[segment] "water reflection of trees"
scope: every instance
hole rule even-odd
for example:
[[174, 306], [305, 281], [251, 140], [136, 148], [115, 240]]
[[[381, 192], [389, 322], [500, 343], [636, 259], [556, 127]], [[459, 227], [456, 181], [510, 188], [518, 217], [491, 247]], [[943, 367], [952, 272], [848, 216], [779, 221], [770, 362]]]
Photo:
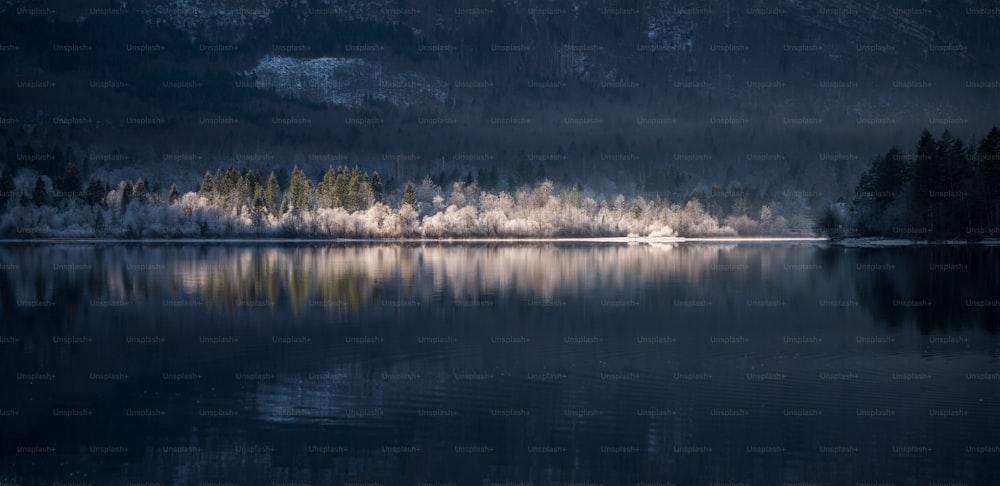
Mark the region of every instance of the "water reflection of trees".
[[[932, 246], [889, 249], [864, 249], [848, 250], [851, 257], [841, 259], [836, 255], [844, 255], [845, 250], [833, 248], [817, 252], [817, 259], [827, 261], [834, 258], [841, 265], [849, 265], [859, 303], [877, 321], [892, 327], [913, 323], [922, 333], [954, 331], [970, 325], [978, 326], [992, 333], [1000, 331], [1000, 308], [995, 305], [1000, 297], [1000, 262], [997, 247], [966, 247]], [[973, 305], [969, 302], [993, 301], [993, 305]], [[917, 305], [927, 301], [931, 305]]]
[[[260, 320], [288, 317], [289, 313], [359, 313], [366, 321], [377, 309], [428, 314], [434, 303], [482, 299], [516, 309], [504, 317], [507, 332], [528, 334], [529, 325], [541, 328], [533, 337], [575, 335], [574, 321], [590, 333], [654, 333], [660, 330], [652, 315], [671, 311], [678, 324], [669, 333], [702, 333], [712, 321], [748, 313], [741, 300], [768, 289], [794, 303], [804, 329], [820, 329], [831, 320], [817, 299], [855, 299], [874, 320], [890, 326], [915, 325], [925, 332], [951, 331], [972, 324], [996, 331], [996, 307], [967, 307], [965, 299], [996, 299], [1000, 283], [996, 249], [983, 247], [868, 249], [783, 245], [694, 245], [664, 246], [517, 244], [437, 245], [403, 244], [355, 245], [143, 245], [116, 246], [0, 246], [0, 263], [18, 265], [0, 275], [4, 335], [24, 336], [25, 327], [39, 329], [35, 354], [10, 353], [0, 357], [7, 370], [43, 369], [67, 376], [74, 370], [112, 370], [126, 362], [140, 384], [135, 388], [77, 380], [65, 380], [51, 397], [24, 381], [4, 382], [12, 397], [31, 397], [33, 409], [44, 410], [67, 395], [90, 405], [131, 403], [140, 387], [167, 391], [178, 409], [195, 409], [204, 395], [240, 400], [243, 421], [217, 422], [190, 420], [151, 422], [145, 433], [166, 445], [202, 447], [205, 453], [180, 456], [155, 453], [135, 462], [131, 473], [186, 482], [205, 477], [252, 478], [279, 464], [290, 478], [332, 483], [336, 470], [412, 470], [405, 456], [378, 453], [378, 447], [394, 439], [442, 438], [415, 427], [438, 427], [436, 420], [412, 420], [413, 408], [434, 406], [428, 397], [440, 397], [442, 407], [517, 407], [520, 394], [510, 393], [510, 403], [495, 403], [493, 392], [514, 390], [526, 370], [594, 370], [595, 362], [583, 351], [573, 354], [559, 347], [512, 348], [474, 345], [499, 327], [458, 325], [447, 328], [464, 347], [428, 347], [420, 359], [407, 359], [417, 336], [434, 333], [434, 324], [406, 326], [372, 324], [367, 332], [400, 333], [408, 338], [376, 347], [347, 346], [340, 332], [311, 333], [320, 344], [312, 350], [277, 347], [258, 353], [258, 343], [248, 339], [233, 347], [194, 347], [195, 335], [211, 334], [255, 309]], [[582, 387], [574, 380], [530, 384], [524, 388], [543, 403], [561, 403], [572, 409], [636, 410], [647, 403], [638, 388]], [[689, 369], [707, 357], [696, 353], [632, 352], [630, 338], [612, 339], [601, 360], [613, 369], [638, 369], [650, 373]], [[629, 436], [646, 435], [669, 446], [687, 444], [707, 427], [684, 415], [674, 418], [634, 420], [624, 423]], [[51, 342], [52, 328], [68, 327], [111, 334], [91, 356], [58, 350]], [[130, 436], [117, 415], [101, 415], [73, 434], [106, 437], [108, 443], [126, 443]], [[434, 430], [477, 430], [487, 437], [502, 437], [506, 422], [463, 415]], [[29, 437], [67, 439], [47, 415], [9, 433], [7, 440], [27, 442]], [[671, 297], [720, 299], [735, 295], [734, 306], [697, 314], [671, 308]], [[525, 301], [563, 298], [576, 309], [549, 327], [548, 314], [524, 311]], [[212, 371], [201, 385], [163, 383], [158, 377], [161, 370], [182, 371], [185, 363]], [[120, 330], [127, 326], [138, 334], [156, 331], [171, 338], [161, 351], [125, 345]], [[407, 412], [363, 423], [345, 420], [350, 410], [370, 407]], [[519, 373], [480, 383], [455, 379], [454, 371], [491, 371], [508, 368]], [[605, 298], [637, 299], [653, 305], [640, 311], [611, 307], [594, 312], [595, 300]], [[702, 390], [670, 382], [675, 405], [696, 404]], [[574, 420], [539, 415], [536, 424], [557, 438]], [[230, 379], [238, 371], [277, 370], [275, 379], [247, 384]], [[302, 444], [359, 444], [347, 454], [312, 454]], [[766, 317], [739, 322], [764, 331], [779, 327], [782, 333], [794, 333], [795, 324], [767, 322]], [[602, 326], [609, 316], [647, 317], [650, 321], [627, 327]], [[271, 444], [282, 452], [249, 456], [235, 451], [256, 444]], [[101, 309], [93, 304], [101, 300], [143, 303], [125, 311]], [[966, 264], [968, 271], [931, 270], [929, 264]], [[421, 375], [420, 380], [382, 380], [382, 373]], [[265, 338], [283, 333], [284, 320], [263, 328]], [[901, 307], [893, 301], [931, 300], [931, 307]], [[50, 307], [18, 307], [18, 300], [56, 302]], [[162, 301], [201, 303], [193, 307], [164, 308]], [[104, 461], [113, 468], [115, 459], [90, 454], [87, 465]], [[859, 270], [858, 265], [892, 265], [889, 271]], [[184, 337], [185, 325], [204, 327]], [[524, 450], [524, 444], [511, 442], [507, 450]], [[346, 378], [312, 379], [312, 373]], [[162, 361], [148, 359], [147, 353], [161, 353]], [[419, 312], [404, 305], [421, 301]], [[466, 329], [481, 333], [464, 340]], [[760, 352], [778, 354], [765, 344]], [[607, 460], [584, 455], [584, 460]]]
[[323, 307], [331, 312], [355, 311], [378, 305], [404, 305], [409, 302], [450, 302], [514, 296], [547, 299], [607, 289], [638, 288], [652, 281], [675, 277], [693, 282], [703, 280], [705, 268], [723, 258], [719, 246], [700, 246], [677, 249], [672, 246], [513, 244], [483, 245], [329, 245], [304, 246], [136, 245], [96, 247], [7, 248], [0, 250], [4, 262], [18, 262], [18, 272], [5, 272], [0, 293], [5, 309], [15, 311], [18, 301], [54, 300], [73, 313], [89, 302], [203, 302], [208, 307], [237, 312], [241, 307], [290, 308], [298, 312], [309, 306]]
[[[147, 312], [171, 306], [227, 312], [321, 312], [329, 316], [358, 315], [373, 308], [395, 308], [402, 312], [417, 305], [490, 303], [583, 301], [607, 298], [633, 298], [648, 302], [672, 297], [703, 298], [749, 295], [762, 289], [774, 295], [803, 295], [810, 303], [832, 293], [855, 299], [876, 320], [893, 327], [913, 323], [925, 332], [953, 329], [972, 323], [996, 332], [1000, 315], [996, 306], [969, 306], [967, 300], [996, 300], [1000, 288], [997, 249], [989, 247], [921, 247], [869, 249], [783, 245], [686, 244], [682, 245], [566, 244], [418, 244], [240, 245], [184, 244], [13, 246], [0, 247], [0, 301], [5, 317], [54, 325], [73, 323], [75, 316], [124, 301]], [[930, 265], [965, 265], [963, 270], [932, 270]], [[899, 302], [929, 300], [931, 306], [903, 306]], [[865, 265], [890, 265], [890, 270], [865, 270]], [[826, 275], [822, 286], [813, 279], [816, 275]], [[853, 281], [853, 290], [842, 284]], [[54, 305], [23, 305], [48, 302]]]

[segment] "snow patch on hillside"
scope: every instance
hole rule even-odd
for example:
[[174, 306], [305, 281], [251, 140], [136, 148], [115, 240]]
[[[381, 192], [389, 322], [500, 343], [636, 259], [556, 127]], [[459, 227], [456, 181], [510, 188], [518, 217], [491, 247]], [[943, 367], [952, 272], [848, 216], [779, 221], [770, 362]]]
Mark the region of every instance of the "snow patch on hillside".
[[444, 103], [447, 99], [447, 83], [435, 78], [411, 72], [392, 72], [380, 65], [360, 58], [326, 57], [305, 59], [277, 56], [266, 56], [252, 69], [242, 73], [259, 88], [269, 90], [288, 98], [350, 108], [359, 108], [369, 101], [382, 101], [400, 107], [432, 103]]

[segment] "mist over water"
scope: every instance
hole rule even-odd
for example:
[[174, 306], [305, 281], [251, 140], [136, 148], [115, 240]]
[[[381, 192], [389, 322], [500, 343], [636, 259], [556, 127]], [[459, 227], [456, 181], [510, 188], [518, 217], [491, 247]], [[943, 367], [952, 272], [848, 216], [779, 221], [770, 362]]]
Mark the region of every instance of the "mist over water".
[[8, 244], [0, 247], [0, 379], [4, 392], [0, 402], [0, 481], [21, 484], [58, 482], [196, 484], [200, 482], [328, 484], [508, 483], [843, 484], [890, 482], [896, 484], [995, 484], [1000, 478], [1000, 426], [995, 413], [1000, 377], [998, 248], [925, 246], [875, 249], [843, 248], [818, 243], [718, 244], [518, 243], [266, 244]]

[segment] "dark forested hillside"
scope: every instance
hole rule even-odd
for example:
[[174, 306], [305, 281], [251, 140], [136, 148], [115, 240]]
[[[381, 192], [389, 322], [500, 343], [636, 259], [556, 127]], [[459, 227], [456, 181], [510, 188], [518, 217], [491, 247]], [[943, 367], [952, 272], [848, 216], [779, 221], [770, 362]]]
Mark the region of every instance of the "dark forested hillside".
[[621, 195], [683, 203], [696, 198], [714, 218], [757, 217], [765, 205], [781, 214], [798, 229], [811, 227], [809, 218], [832, 202], [854, 200], [853, 187], [871, 156], [925, 128], [965, 139], [982, 138], [1000, 109], [996, 45], [1000, 42], [999, 11], [989, 3], [969, 0], [950, 3], [783, 1], [760, 4], [724, 1], [528, 1], [423, 2], [311, 0], [300, 2], [249, 0], [31, 2], [10, 0], [0, 5], [0, 59], [3, 63], [0, 138], [4, 145], [1, 164], [22, 178], [17, 195], [32, 192], [39, 175], [50, 192], [71, 162], [86, 180], [100, 178], [107, 193], [122, 181], [142, 179], [164, 201], [172, 183], [180, 194], [199, 190], [205, 170], [232, 166], [275, 176], [285, 188], [294, 165], [315, 181], [331, 166], [356, 166], [383, 174], [387, 194], [399, 198], [406, 181], [430, 180], [445, 192], [456, 182], [499, 193], [551, 181], [560, 190], [578, 189], [599, 203]]

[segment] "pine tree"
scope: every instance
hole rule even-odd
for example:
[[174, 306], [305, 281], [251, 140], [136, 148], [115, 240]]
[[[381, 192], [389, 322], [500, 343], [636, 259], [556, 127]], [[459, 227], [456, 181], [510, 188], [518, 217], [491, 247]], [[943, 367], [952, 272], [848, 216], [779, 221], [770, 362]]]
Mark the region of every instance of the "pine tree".
[[268, 178], [264, 196], [265, 207], [270, 215], [278, 215], [279, 206], [281, 201], [281, 190], [275, 173], [272, 171]]
[[122, 183], [120, 187], [120, 191], [121, 195], [120, 202], [121, 206], [119, 208], [123, 214], [131, 201], [133, 197], [133, 185], [131, 181], [127, 180]]
[[293, 170], [289, 187], [289, 197], [292, 212], [307, 211], [312, 209], [312, 184], [301, 169], [295, 166]]
[[104, 203], [107, 192], [100, 178], [95, 176], [92, 176], [89, 181], [86, 193], [86, 202], [91, 205], [103, 205]]
[[258, 182], [254, 181], [252, 190], [253, 194], [249, 207], [249, 213], [252, 224], [257, 229], [258, 233], [264, 222], [264, 217], [266, 210], [266, 203], [264, 193], [264, 189]]
[[403, 197], [403, 204], [414, 207], [416, 203], [415, 191], [413, 185], [409, 180], [404, 188]]
[[176, 184], [172, 184], [169, 190], [168, 195], [168, 202], [171, 206], [177, 203], [180, 198], [179, 192], [177, 188]]
[[225, 178], [223, 172], [218, 168], [213, 177], [212, 194], [213, 198], [222, 199], [225, 195]]
[[940, 170], [942, 189], [948, 193], [942, 202], [941, 230], [945, 236], [954, 236], [964, 233], [964, 229], [971, 225], [971, 217], [972, 211], [971, 200], [966, 191], [970, 185], [970, 178], [973, 174], [969, 161], [970, 152], [961, 138], [956, 137], [951, 143], [940, 148], [939, 156], [943, 162]]
[[287, 194], [282, 197], [281, 205], [279, 210], [281, 215], [287, 214], [289, 212], [290, 208], [290, 204], [288, 195]]
[[56, 189], [61, 192], [63, 197], [70, 198], [78, 196], [79, 192], [81, 189], [83, 182], [82, 176], [74, 163], [70, 162], [67, 165], [62, 176], [56, 181]]
[[907, 172], [908, 168], [905, 158], [900, 149], [896, 147], [892, 147], [883, 158], [879, 159], [874, 169], [874, 175], [876, 179], [876, 190], [879, 196], [879, 209], [883, 210], [893, 202], [899, 195], [907, 178]]
[[322, 179], [317, 185], [316, 196], [318, 206], [322, 208], [330, 208], [334, 207], [333, 187], [336, 179], [336, 172], [332, 165], [329, 165]]
[[331, 199], [332, 201], [333, 207], [345, 207], [347, 201], [348, 177], [348, 168], [341, 166], [337, 170], [332, 187]]
[[211, 197], [213, 193], [213, 181], [212, 176], [210, 172], [206, 171], [201, 184], [198, 194], [202, 197], [207, 199]]
[[141, 178], [136, 181], [134, 186], [132, 194], [135, 200], [141, 204], [146, 202], [147, 192], [146, 185], [143, 179]]
[[974, 224], [977, 228], [1000, 228], [1000, 130], [995, 125], [985, 138], [981, 140], [976, 151], [976, 183], [974, 187], [976, 204], [979, 216]]
[[874, 167], [882, 157], [878, 156], [873, 163], [873, 167], [870, 168], [861, 175], [855, 189], [855, 198], [853, 202], [853, 211], [854, 211], [859, 233], [863, 236], [874, 234], [882, 229], [879, 222], [880, 214], [877, 209], [878, 202], [875, 198], [877, 187], [877, 178], [874, 173], [875, 171]]
[[361, 203], [360, 199], [361, 181], [361, 170], [356, 166], [350, 173], [347, 188], [345, 208], [350, 214], [360, 209]]
[[913, 220], [933, 227], [935, 220], [932, 193], [935, 189], [937, 181], [937, 167], [939, 163], [937, 155], [937, 143], [928, 130], [924, 129], [917, 144], [916, 159], [913, 164], [912, 175], [911, 209], [910, 213]]
[[47, 190], [46, 185], [40, 175], [36, 180], [36, 182], [32, 196], [32, 202], [37, 206], [42, 206], [48, 204], [49, 200], [49, 195]]
[[484, 169], [480, 168], [478, 172], [477, 180], [480, 187], [485, 190], [493, 189], [488, 169]]
[[244, 207], [250, 208], [253, 204], [254, 192], [254, 185], [250, 177], [248, 177], [249, 173], [241, 175], [238, 175], [235, 182], [235, 189], [230, 202], [230, 210], [237, 214], [241, 213]]
[[376, 170], [371, 176], [370, 183], [375, 203], [381, 203], [383, 200], [383, 187], [381, 178]]

